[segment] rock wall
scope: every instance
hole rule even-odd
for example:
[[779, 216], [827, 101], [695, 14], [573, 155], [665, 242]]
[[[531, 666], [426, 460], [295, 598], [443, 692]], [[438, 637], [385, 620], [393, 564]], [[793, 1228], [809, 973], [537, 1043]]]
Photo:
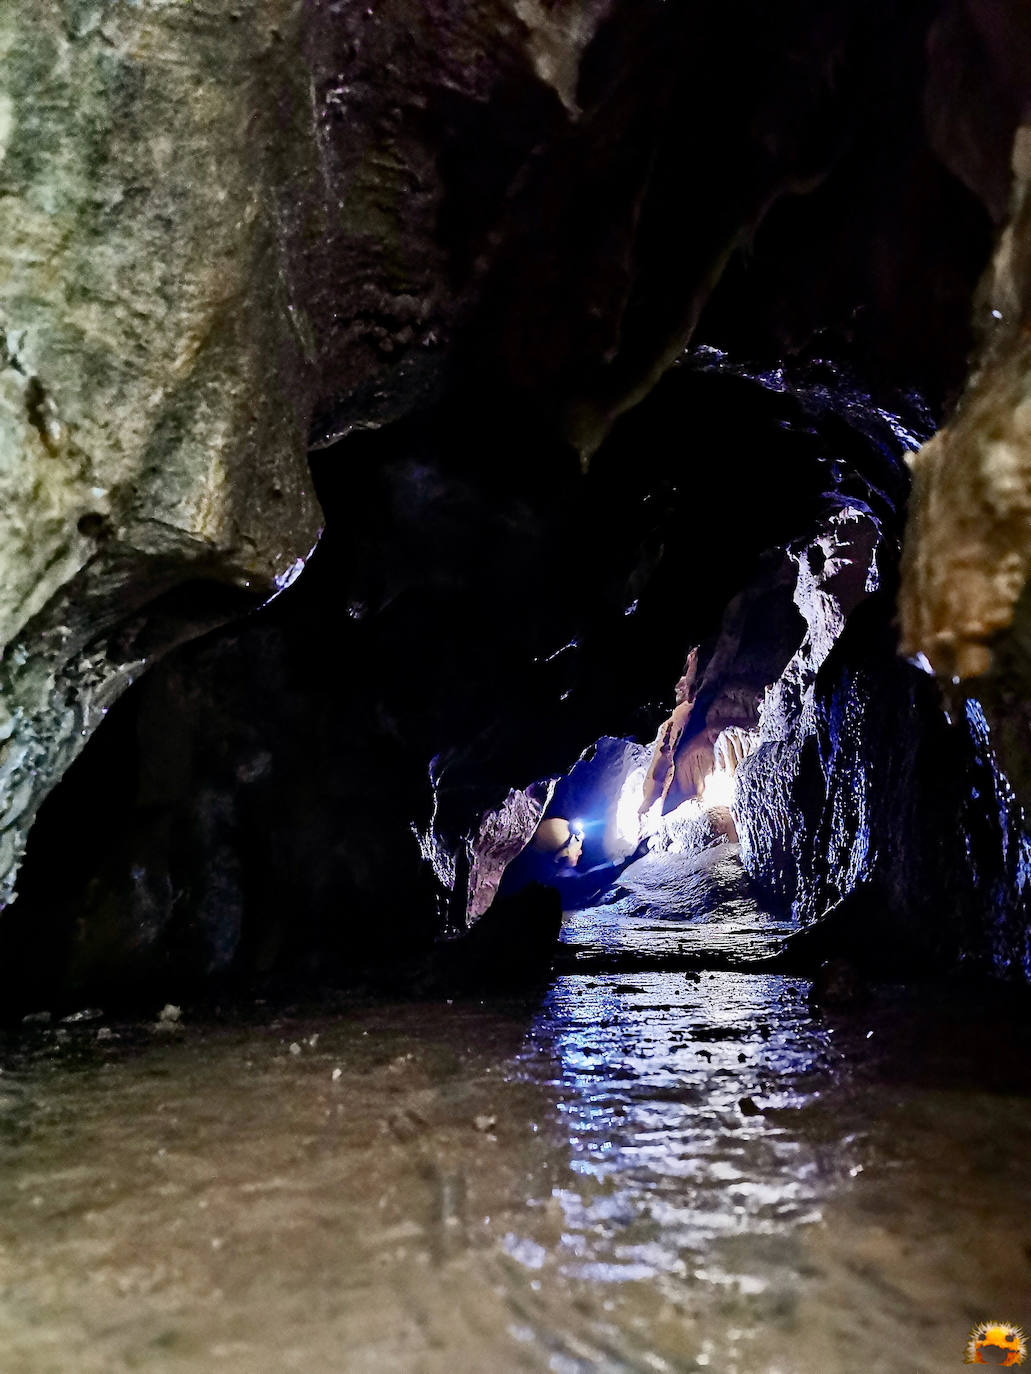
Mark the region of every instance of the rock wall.
[[835, 394], [781, 373], [777, 384], [796, 391], [814, 418], [834, 394], [837, 413], [848, 415], [857, 444], [833, 466], [838, 492], [824, 490], [825, 510], [787, 549], [768, 554], [750, 585], [729, 605], [718, 634], [692, 651], [677, 690], [679, 706], [659, 735], [643, 807], [661, 797], [668, 813], [683, 795], [693, 796], [714, 765], [713, 746], [722, 725], [741, 725], [759, 742], [738, 764], [734, 811], [745, 867], [774, 905], [789, 908], [807, 934], [798, 941], [799, 958], [846, 952], [872, 968], [919, 972], [965, 964], [972, 969], [1025, 980], [1029, 975], [1029, 851], [1019, 807], [998, 760], [988, 715], [976, 700], [950, 699], [922, 664], [900, 659], [895, 621], [900, 537], [907, 485], [905, 457], [915, 449], [929, 417], [918, 412], [904, 420], [857, 391], [850, 393], [842, 377]]
[[939, 154], [979, 196], [1001, 229], [995, 253], [975, 296], [973, 317], [978, 343], [966, 384], [945, 423], [916, 456], [899, 596], [902, 648], [937, 672], [954, 718], [966, 719], [980, 776], [966, 802], [970, 834], [978, 838], [989, 832], [1003, 845], [1005, 881], [993, 877], [965, 840], [968, 855], [990, 897], [982, 928], [995, 966], [1027, 969], [1028, 905], [1024, 831], [1031, 816], [1031, 424], [1031, 353], [1028, 346], [1031, 294], [1031, 18], [1026, 7], [953, 0], [931, 32], [937, 72], [953, 93], [951, 100], [929, 98], [929, 126]]
[[660, 729], [645, 782], [641, 804], [642, 815], [661, 800], [663, 812], [671, 811], [686, 800], [699, 796], [704, 782], [715, 769], [715, 746], [725, 731], [748, 730], [757, 724], [759, 707], [767, 687], [778, 678], [800, 642], [803, 624], [793, 604], [794, 566], [781, 550], [772, 551], [764, 560], [753, 583], [729, 602], [717, 637], [689, 651], [685, 671], [676, 687], [677, 707]]
[[926, 669], [898, 656], [895, 594], [898, 552], [897, 523], [847, 509], [799, 556], [795, 600], [808, 626], [804, 642], [780, 679], [767, 692], [759, 713], [759, 746], [738, 766], [735, 811], [744, 865], [775, 904], [789, 908], [807, 932], [795, 942], [799, 958], [846, 954], [873, 971], [919, 974], [956, 967], [1024, 980], [1031, 976], [1031, 868], [1021, 812], [996, 756], [985, 715], [976, 701], [951, 703]]
[[511, 186], [538, 145], [564, 136], [578, 111], [575, 94], [580, 61], [610, 2], [541, 7], [527, 0], [344, 7], [277, 0], [109, 4], [31, 0], [0, 15], [0, 740], [0, 909], [12, 898], [15, 870], [35, 811], [125, 686], [174, 644], [268, 599], [298, 573], [323, 524], [306, 458], [308, 446], [398, 418], [436, 393], [458, 329], [480, 294], [481, 262]]
[[[14, 868], [35, 810], [123, 688], [175, 640], [268, 597], [296, 571], [317, 537], [320, 519], [304, 457], [314, 380], [298, 331], [278, 214], [313, 165], [313, 138], [293, 120], [280, 132], [281, 113], [304, 99], [305, 79], [285, 55], [301, 41], [297, 7], [274, 2], [247, 5], [238, 22], [185, 5], [155, 8], [29, 2], [0, 15], [0, 710], [0, 908], [11, 898]], [[270, 143], [288, 150], [289, 173], [266, 154]]]
[[[171, 644], [241, 607], [211, 588], [224, 583], [262, 601], [301, 565], [321, 524], [303, 457], [308, 437], [320, 447], [445, 401], [484, 437], [503, 423], [524, 436], [518, 462], [499, 463], [499, 487], [554, 480], [571, 444], [585, 459], [679, 355], [730, 256], [780, 200], [823, 183], [855, 141], [880, 143], [874, 105], [917, 130], [904, 65], [920, 61], [927, 21], [884, 0], [821, 4], [798, 14], [754, 4], [743, 21], [732, 13], [626, 0], [392, 0], [370, 7], [264, 0], [112, 6], [90, 0], [28, 0], [0, 18], [0, 645], [4, 650], [0, 730], [6, 737], [0, 776], [0, 904], [11, 897], [14, 862], [35, 809], [124, 685]], [[193, 587], [189, 607], [158, 601], [186, 583]], [[895, 56], [890, 80], [873, 82], [887, 50]], [[482, 445], [462, 459], [482, 468]]]
[[1023, 979], [1031, 977], [1028, 928], [1029, 854], [1018, 808], [995, 759], [985, 721], [974, 703], [950, 719], [937, 684], [926, 674], [897, 657], [892, 598], [878, 592], [854, 611], [797, 710], [764, 722], [765, 741], [739, 768], [736, 812], [745, 866], [775, 902], [789, 906], [803, 926], [815, 926], [808, 942], [819, 955], [846, 954], [872, 970], [916, 975], [963, 965], [973, 971]]
[[[654, 0], [389, 0], [371, 7], [261, 0], [121, 5], [30, 0], [0, 16], [0, 905], [36, 809], [125, 685], [174, 645], [264, 601], [300, 571], [324, 519], [327, 539], [287, 597], [176, 656], [135, 690], [47, 811], [22, 910], [0, 932], [12, 986], [35, 961], [60, 961], [75, 988], [177, 971], [194, 979], [312, 964], [317, 948], [347, 967], [356, 945], [438, 933], [481, 818], [536, 778], [559, 774], [602, 734], [638, 734], [692, 644], [708, 640], [765, 550], [809, 537], [837, 506], [897, 502], [894, 457], [866, 444], [855, 490], [841, 461], [857, 404], [826, 359], [881, 340], [885, 396], [925, 377], [942, 392], [963, 364], [970, 287], [981, 270], [994, 203], [954, 156], [961, 139], [926, 124], [940, 103], [933, 20], [953, 14], [984, 32], [985, 4], [903, 7], [886, 0], [702, 9]], [[829, 405], [795, 404], [778, 368], [736, 377], [722, 352], [682, 354], [700, 319], [716, 332], [806, 353]], [[760, 687], [726, 677], [723, 699], [700, 700], [689, 738], [752, 719]], [[707, 735], [676, 785], [689, 791], [713, 741]], [[784, 329], [784, 281], [799, 312]], [[1017, 47], [983, 39], [993, 62]]]
[[550, 785], [544, 784], [524, 789], [511, 789], [501, 806], [482, 817], [476, 836], [471, 841], [472, 856], [469, 865], [467, 910], [462, 914], [463, 923], [473, 924], [491, 906], [506, 867], [526, 848], [543, 815], [551, 790]]
[[1002, 762], [1029, 816], [1031, 811], [1031, 664], [1028, 654], [1028, 584], [1031, 571], [1031, 346], [1027, 329], [1031, 318], [1031, 125], [1019, 129], [1013, 148], [1013, 210], [982, 288], [978, 310], [983, 342], [971, 379], [949, 421], [921, 451], [916, 461], [914, 498], [907, 532], [900, 608], [905, 652], [922, 654], [944, 678], [962, 682], [984, 704]]

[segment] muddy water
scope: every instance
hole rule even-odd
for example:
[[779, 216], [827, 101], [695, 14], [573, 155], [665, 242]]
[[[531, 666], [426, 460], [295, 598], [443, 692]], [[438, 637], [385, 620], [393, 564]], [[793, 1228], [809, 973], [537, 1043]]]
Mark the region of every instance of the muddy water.
[[254, 1011], [250, 1024], [185, 1021], [179, 1031], [120, 1026], [98, 1039], [96, 1022], [34, 1032], [7, 1047], [0, 1087], [0, 1365], [5, 1374], [114, 1374], [129, 1370], [235, 1374], [508, 1371], [730, 1371], [745, 1374], [958, 1369], [970, 1324], [986, 1316], [1031, 1323], [1031, 1040], [1026, 1027], [943, 990], [875, 990], [869, 1003], [831, 1015], [809, 1010], [805, 981], [735, 970], [696, 974], [641, 971], [561, 974], [535, 1003], [352, 1005], [331, 1015]]

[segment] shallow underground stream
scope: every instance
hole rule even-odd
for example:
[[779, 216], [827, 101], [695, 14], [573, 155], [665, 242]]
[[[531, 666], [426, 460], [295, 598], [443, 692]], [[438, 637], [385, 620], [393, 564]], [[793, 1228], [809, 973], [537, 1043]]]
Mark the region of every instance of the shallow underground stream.
[[[953, 986], [868, 986], [847, 1005], [813, 1006], [809, 978], [749, 970], [782, 929], [742, 893], [732, 852], [684, 862], [680, 883], [696, 884], [692, 921], [657, 903], [647, 917], [619, 925], [619, 948], [654, 966], [598, 972], [589, 960], [613, 953], [611, 913], [582, 911], [566, 929], [564, 968], [535, 998], [421, 1002], [354, 999], [326, 1008], [249, 1006], [230, 1017], [166, 1019], [152, 1025], [88, 1019], [26, 1029], [5, 1045], [2, 1077], [0, 1335], [8, 1368], [31, 1374], [128, 1370], [593, 1370], [938, 1371], [960, 1365], [969, 1327], [989, 1313], [1023, 1313], [1031, 1271], [1031, 1235], [1021, 1203], [1031, 1189], [1031, 1027], [1019, 1011]], [[654, 956], [698, 952], [700, 927], [721, 955], [719, 971], [661, 971]], [[656, 888], [628, 870], [626, 903]]]

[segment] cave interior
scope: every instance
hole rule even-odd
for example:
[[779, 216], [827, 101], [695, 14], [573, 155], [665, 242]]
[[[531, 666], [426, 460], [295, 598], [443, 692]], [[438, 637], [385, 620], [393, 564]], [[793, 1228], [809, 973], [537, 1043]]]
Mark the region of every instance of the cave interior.
[[[297, 164], [283, 185], [337, 177], [356, 205], [302, 253], [319, 373], [308, 394], [305, 468], [319, 512], [315, 547], [260, 594], [217, 560], [151, 570], [87, 618], [86, 650], [113, 664], [147, 666], [93, 716], [41, 799], [0, 925], [0, 1014], [13, 1075], [113, 1052], [140, 1060], [191, 1027], [295, 1026], [285, 1063], [358, 1023], [412, 1047], [482, 1034], [504, 1059], [528, 1025], [580, 1094], [584, 1055], [614, 1069], [642, 1015], [632, 997], [648, 988], [661, 1020], [686, 995], [694, 1028], [735, 1016], [767, 1046], [763, 1081], [727, 1101], [746, 1122], [795, 1091], [796, 1043], [838, 1032], [859, 1064], [865, 1034], [893, 1042], [879, 1085], [910, 1072], [1005, 1097], [1008, 1128], [1031, 1137], [1025, 1058], [1031, 974], [1031, 844], [1028, 840], [1026, 595], [986, 659], [935, 657], [904, 628], [917, 454], [962, 424], [964, 397], [1009, 361], [987, 285], [1001, 252], [1031, 314], [1031, 264], [1019, 256], [1019, 147], [1031, 112], [1031, 25], [1021, 5], [983, 0], [815, 0], [790, 8], [639, 3], [517, 4], [429, 5], [420, 19], [400, 0], [346, 18], [321, 5], [297, 62], [312, 73], [322, 171]], [[588, 1333], [548, 1346], [541, 1312], [525, 1321], [539, 1365], [499, 1352], [498, 1369], [697, 1369], [714, 1361], [703, 1338], [657, 1335], [650, 1365]], [[505, 883], [555, 817], [583, 832], [577, 873], [603, 872], [595, 888]], [[445, 1266], [459, 1227], [454, 1179], [477, 1170], [452, 1140], [452, 1165], [433, 1164]], [[673, 1029], [648, 1050], [666, 1066], [659, 1102], [700, 1103]], [[115, 515], [81, 515], [77, 533], [120, 567]], [[808, 1371], [808, 1362], [766, 1364], [731, 1330], [729, 1369]], [[813, 1369], [858, 1370], [843, 1335], [813, 1349]], [[348, 1368], [443, 1368], [395, 1347], [376, 1365], [368, 1349]], [[990, 1273], [1007, 1302], [1027, 1284], [1026, 1256]], [[929, 1274], [930, 1324], [994, 1316], [976, 1305], [942, 1315]], [[405, 1150], [428, 1128], [415, 1108], [389, 1128]], [[733, 1329], [770, 1332], [780, 1317], [719, 1311]], [[945, 1187], [967, 1167], [955, 1133], [941, 1163]], [[265, 355], [255, 364], [271, 395], [290, 389]], [[997, 1170], [1008, 1188], [1022, 1179], [1016, 1143]], [[479, 1136], [503, 1135], [490, 1112], [475, 1116]], [[940, 1368], [934, 1342], [911, 1368]], [[44, 392], [33, 423], [48, 443]], [[975, 1055], [959, 1009], [978, 1024]]]

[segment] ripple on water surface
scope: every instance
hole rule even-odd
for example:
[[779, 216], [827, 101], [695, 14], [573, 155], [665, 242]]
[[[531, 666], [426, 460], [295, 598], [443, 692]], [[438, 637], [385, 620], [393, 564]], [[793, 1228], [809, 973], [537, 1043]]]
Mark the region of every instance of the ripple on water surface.
[[138, 1028], [42, 1030], [7, 1049], [0, 1089], [0, 1348], [17, 1374], [119, 1374], [127, 1370], [243, 1374], [557, 1370], [556, 1374], [720, 1368], [734, 1374], [930, 1374], [959, 1364], [968, 1325], [987, 1315], [1029, 1321], [1031, 1135], [1027, 1026], [994, 1024], [945, 998], [929, 1007], [887, 990], [850, 1016], [812, 1014], [802, 980], [725, 970], [718, 973], [563, 974], [537, 1004], [354, 1004], [335, 1016], [297, 1014], [247, 1025], [192, 1025], [159, 1035]]

